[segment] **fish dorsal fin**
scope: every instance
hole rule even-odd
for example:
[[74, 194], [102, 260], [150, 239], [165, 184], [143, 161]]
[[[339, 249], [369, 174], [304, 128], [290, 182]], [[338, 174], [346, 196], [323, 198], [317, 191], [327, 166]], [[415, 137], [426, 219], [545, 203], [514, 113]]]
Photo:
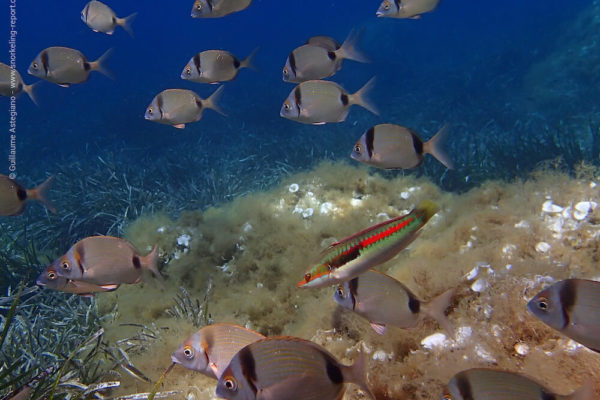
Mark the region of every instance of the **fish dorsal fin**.
[[327, 251], [335, 247], [337, 247], [343, 244], [346, 244], [352, 241], [360, 238], [367, 233], [375, 230], [381, 227], [394, 222], [402, 219], [406, 217], [412, 213], [412, 210], [411, 213], [406, 214], [387, 220], [373, 226], [367, 228], [361, 231], [343, 239], [330, 245], [325, 251]]

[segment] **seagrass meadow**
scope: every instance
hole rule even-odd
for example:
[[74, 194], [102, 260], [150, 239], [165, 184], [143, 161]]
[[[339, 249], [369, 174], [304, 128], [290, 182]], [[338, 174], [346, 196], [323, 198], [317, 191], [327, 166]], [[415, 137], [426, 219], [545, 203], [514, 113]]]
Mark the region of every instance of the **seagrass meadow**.
[[[33, 201], [19, 217], [0, 217], [0, 399], [147, 399], [180, 343], [201, 327], [214, 322], [236, 323], [268, 336], [291, 335], [315, 341], [348, 366], [366, 354], [368, 384], [377, 400], [438, 399], [452, 375], [474, 366], [504, 369], [531, 376], [554, 392], [565, 396], [590, 381], [600, 397], [600, 356], [540, 322], [526, 310], [527, 302], [542, 289], [564, 278], [600, 279], [600, 7], [598, 1], [548, 2], [543, 7], [513, 0], [501, 6], [460, 0], [443, 3], [418, 21], [374, 18], [375, 3], [352, 1], [343, 11], [331, 1], [290, 2], [282, 16], [280, 4], [270, 0], [255, 1], [247, 10], [215, 21], [190, 19], [187, 1], [157, 12], [128, 0], [118, 6], [140, 12], [133, 25], [134, 39], [119, 29], [113, 36], [94, 34], [77, 18], [84, 4], [71, 0], [64, 4], [76, 11], [67, 17], [46, 5], [21, 6], [20, 62], [29, 62], [42, 47], [60, 44], [83, 48], [94, 57], [115, 46], [108, 64], [116, 80], [95, 75], [87, 83], [66, 89], [45, 82], [36, 87], [38, 106], [19, 96], [18, 181], [31, 189], [52, 175], [56, 177], [48, 196], [58, 211], [55, 216]], [[441, 208], [407, 249], [376, 269], [399, 280], [425, 302], [454, 287], [456, 293], [446, 315], [454, 329], [454, 339], [429, 317], [411, 329], [390, 328], [379, 336], [365, 319], [335, 304], [333, 287], [307, 290], [296, 286], [323, 249], [335, 242], [375, 224], [406, 213], [427, 198]], [[363, 31], [359, 44], [371, 63], [346, 62], [336, 79], [352, 93], [375, 75], [377, 84], [370, 96], [381, 115], [353, 108], [345, 122], [320, 126], [298, 124], [279, 117], [276, 112], [293, 86], [281, 80], [281, 68], [291, 48], [322, 32], [342, 40], [353, 28]], [[86, 297], [39, 288], [34, 284], [41, 271], [83, 237], [109, 235], [127, 239], [145, 256], [157, 244], [164, 285], [147, 275], [140, 283]], [[244, 70], [236, 80], [225, 84], [221, 105], [227, 116], [208, 111], [201, 120], [181, 130], [143, 120], [144, 109], [158, 90], [185, 84], [205, 98], [216, 88], [180, 81], [179, 72], [198, 47], [225, 47], [245, 56], [258, 46], [255, 69]], [[392, 122], [414, 129], [425, 142], [447, 123], [450, 129], [445, 146], [456, 167], [448, 171], [430, 155], [417, 170], [379, 170], [356, 162], [348, 157], [359, 137], [373, 125]], [[154, 399], [216, 400], [215, 381], [177, 364], [163, 380]], [[343, 400], [367, 399], [366, 394], [350, 383]], [[47, 15], [69, 22], [56, 28]], [[202, 36], [192, 49], [187, 38]], [[41, 44], [38, 31], [48, 32]], [[26, 84], [34, 79], [22, 72]]]

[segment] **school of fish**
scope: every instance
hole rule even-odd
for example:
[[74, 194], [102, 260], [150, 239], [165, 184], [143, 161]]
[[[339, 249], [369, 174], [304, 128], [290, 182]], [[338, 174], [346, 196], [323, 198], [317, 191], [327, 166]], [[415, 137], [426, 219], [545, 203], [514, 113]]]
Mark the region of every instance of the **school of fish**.
[[[241, 326], [224, 323], [216, 323], [202, 328], [187, 339], [173, 352], [171, 369], [176, 364], [216, 379], [216, 396], [227, 399], [341, 400], [348, 382], [357, 385], [367, 397], [373, 398], [367, 378], [368, 365], [363, 352], [351, 366], [342, 364], [324, 348], [310, 341], [290, 336], [267, 337]], [[408, 329], [417, 325], [425, 318], [432, 318], [453, 338], [455, 329], [445, 313], [452, 303], [455, 289], [451, 288], [427, 301], [420, 300], [404, 284], [374, 268], [393, 258], [417, 238], [426, 224], [440, 209], [433, 201], [425, 200], [408, 213], [369, 227], [331, 245], [319, 254], [297, 284], [299, 288], [335, 287], [334, 302], [366, 319], [377, 333], [383, 335], [392, 328]], [[351, 31], [341, 45], [333, 37], [313, 36], [291, 51], [283, 65], [282, 80], [296, 84], [281, 106], [280, 116], [300, 123], [320, 125], [345, 122], [352, 105], [358, 105], [379, 116], [378, 109], [367, 96], [377, 80], [373, 77], [353, 94], [329, 79], [341, 69], [344, 60], [366, 63], [369, 59], [357, 48], [363, 31]], [[125, 239], [106, 236], [91, 236], [77, 242], [41, 272], [35, 283], [46, 288], [84, 296], [116, 290], [123, 284], [137, 284], [148, 276], [162, 284], [163, 280], [158, 267], [158, 245], [144, 256]], [[596, 352], [600, 352], [600, 282], [582, 279], [568, 279], [556, 283], [537, 294], [527, 305], [529, 312], [550, 327]], [[414, 130], [392, 123], [372, 126], [358, 139], [350, 155], [352, 159], [380, 169], [410, 169], [420, 167], [427, 152], [450, 170], [455, 166], [443, 147], [450, 129], [446, 124], [426, 142]], [[503, 400], [594, 399], [593, 388], [588, 384], [572, 394], [554, 394], [532, 378], [510, 371], [476, 368], [458, 372], [448, 383], [440, 398], [446, 400]], [[29, 65], [28, 74], [63, 87], [86, 82], [94, 70], [112, 77], [105, 65], [111, 49], [92, 62], [80, 50], [55, 46], [41, 50]], [[144, 116], [146, 120], [183, 129], [187, 124], [199, 121], [205, 108], [226, 115], [217, 104], [225, 86], [220, 85], [207, 100], [188, 89], [171, 88], [158, 93], [147, 107]], [[195, 53], [180, 72], [181, 79], [201, 83], [218, 84], [236, 79], [242, 69], [251, 68], [257, 49], [242, 60], [224, 49], [194, 49]], [[35, 199], [53, 213], [58, 212], [47, 198], [54, 176], [32, 189], [27, 189], [14, 179], [0, 174], [0, 216], [17, 216], [23, 213], [28, 202]], [[92, 0], [81, 10], [81, 19], [92, 31], [112, 35], [119, 26], [133, 36], [132, 24], [137, 12], [120, 19], [107, 4]], [[376, 13], [377, 17], [417, 19], [437, 8], [439, 0], [383, 0]], [[195, 0], [191, 12], [191, 18], [221, 18], [248, 8], [253, 0]], [[37, 104], [34, 94], [36, 83], [27, 85], [19, 74], [0, 62], [0, 96], [15, 96], [24, 91]]]

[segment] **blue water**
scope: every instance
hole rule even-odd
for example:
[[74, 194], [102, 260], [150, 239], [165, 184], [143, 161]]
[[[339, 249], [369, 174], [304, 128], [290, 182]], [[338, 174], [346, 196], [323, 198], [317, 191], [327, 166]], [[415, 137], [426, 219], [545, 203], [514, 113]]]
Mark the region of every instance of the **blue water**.
[[[591, 2], [581, 0], [533, 2], [513, 0], [504, 2], [442, 1], [438, 9], [418, 20], [376, 19], [377, 1], [292, 1], [256, 0], [247, 10], [218, 19], [191, 19], [191, 1], [157, 2], [118, 1], [110, 4], [120, 18], [138, 11], [133, 25], [134, 39], [119, 27], [113, 36], [93, 32], [79, 19], [85, 1], [35, 2], [17, 1], [18, 30], [17, 65], [27, 84], [38, 80], [25, 72], [30, 62], [41, 50], [50, 46], [66, 46], [81, 50], [92, 61], [110, 48], [115, 49], [107, 64], [115, 80], [94, 72], [88, 82], [65, 89], [44, 81], [38, 88], [39, 108], [23, 95], [18, 102], [18, 177], [35, 180], [75, 160], [83, 164], [108, 152], [122, 154], [120, 161], [141, 168], [156, 168], [164, 160], [185, 157], [205, 158], [204, 166], [214, 161], [260, 155], [266, 164], [284, 160], [293, 168], [304, 168], [325, 157], [347, 161], [351, 147], [364, 130], [377, 123], [392, 122], [411, 127], [428, 139], [447, 121], [453, 128], [450, 146], [459, 166], [445, 183], [450, 190], [476, 173], [480, 160], [494, 157], [488, 153], [475, 157], [479, 148], [489, 147], [489, 135], [498, 140], [498, 132], [485, 131], [490, 120], [514, 147], [527, 132], [510, 132], [516, 121], [536, 110], [536, 99], [529, 99], [526, 113], [518, 103], [521, 82], [529, 67], [553, 53], [569, 25]], [[289, 52], [312, 35], [325, 34], [342, 41], [352, 29], [366, 28], [359, 47], [373, 60], [369, 65], [346, 61], [342, 70], [332, 78], [353, 93], [374, 75], [379, 82], [370, 96], [381, 112], [379, 117], [355, 106], [345, 123], [311, 127], [280, 118], [278, 109], [294, 85], [281, 81], [281, 70]], [[183, 81], [178, 77], [184, 65], [197, 52], [208, 49], [227, 49], [242, 59], [259, 46], [254, 70], [242, 70], [235, 82], [226, 82], [221, 104], [228, 117], [207, 110], [200, 122], [188, 125], [184, 131], [147, 121], [142, 116], [155, 94], [167, 88], [189, 88], [206, 98], [217, 86]], [[564, 117], [572, 100], [566, 97], [563, 104], [556, 105], [542, 116], [552, 122]], [[444, 169], [430, 159], [421, 170], [438, 180]], [[583, 111], [594, 110], [597, 98], [583, 98]], [[177, 174], [202, 174], [185, 164]], [[8, 126], [8, 114], [0, 112], [0, 124]], [[537, 154], [534, 159], [554, 158], [559, 154]], [[8, 147], [8, 137], [1, 138], [2, 151]], [[532, 149], [518, 149], [530, 158]], [[5, 24], [1, 34], [8, 38], [8, 28]], [[0, 104], [8, 105], [8, 99], [0, 99]], [[8, 161], [0, 169], [7, 173]], [[489, 165], [502, 164], [502, 158]], [[515, 169], [512, 160], [506, 166]]]

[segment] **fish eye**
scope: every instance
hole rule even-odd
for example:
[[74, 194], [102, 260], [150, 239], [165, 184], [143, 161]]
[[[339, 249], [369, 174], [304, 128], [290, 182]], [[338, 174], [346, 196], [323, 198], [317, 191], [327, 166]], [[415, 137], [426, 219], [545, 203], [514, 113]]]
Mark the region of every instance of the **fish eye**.
[[191, 73], [191, 69], [188, 65], [188, 67], [186, 67], [186, 71], [185, 71], [187, 75], [190, 75]]
[[446, 393], [442, 396], [442, 400], [452, 400], [452, 398], [451, 394]]
[[197, 10], [200, 11], [202, 10], [202, 4], [198, 4], [196, 7]]
[[283, 72], [283, 74], [287, 76], [289, 73], [287, 69], [287, 68], [284, 67]]
[[384, 4], [384, 8], [385, 10], [389, 10], [390, 8], [390, 4], [387, 0]]
[[361, 150], [361, 146], [360, 144], [356, 144], [354, 148], [354, 152], [359, 153], [361, 153], [362, 149]]
[[47, 278], [52, 281], [56, 279], [57, 277], [56, 272], [53, 270], [49, 270], [47, 274]]
[[549, 307], [548, 300], [544, 298], [542, 298], [537, 302], [537, 306], [540, 310], [545, 311], [547, 311]]
[[236, 391], [237, 389], [237, 383], [234, 377], [229, 376], [224, 379], [224, 384], [226, 389], [232, 391]]
[[310, 273], [306, 273], [304, 276], [305, 281], [308, 282], [311, 280], [311, 275]]
[[336, 291], [337, 295], [341, 297], [344, 297], [344, 293], [345, 295], [343, 288], [340, 286], [339, 286]]
[[34, 69], [38, 69], [38, 65], [35, 61], [34, 63], [33, 61], [32, 66]]
[[185, 346], [183, 352], [184, 356], [188, 359], [192, 359], [194, 356], [194, 351], [192, 347], [188, 345], [189, 346]]
[[63, 269], [68, 270], [70, 267], [69, 263], [67, 261], [63, 261], [61, 266], [62, 266]]
[[289, 103], [284, 103], [284, 107], [286, 110], [290, 110], [291, 107]]
[[152, 114], [153, 112], [153, 110], [150, 106], [150, 108], [148, 108], [147, 112], [149, 113], [147, 114]]

